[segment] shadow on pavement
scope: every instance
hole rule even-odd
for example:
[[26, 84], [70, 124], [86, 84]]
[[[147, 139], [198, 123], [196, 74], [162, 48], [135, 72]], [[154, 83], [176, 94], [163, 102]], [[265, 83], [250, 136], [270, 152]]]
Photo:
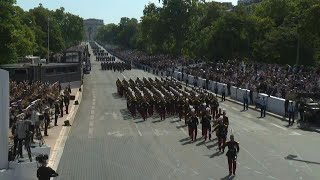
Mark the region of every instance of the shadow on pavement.
[[217, 152], [211, 155], [210, 158], [214, 158], [214, 157], [224, 154], [221, 152], [217, 151]]
[[139, 121], [134, 122], [137, 124], [145, 122], [144, 120], [141, 120]]
[[320, 165], [320, 162], [308, 161], [307, 160], [295, 159], [299, 156], [293, 155], [289, 155], [283, 159], [296, 161], [303, 162], [309, 164], [315, 164]]
[[230, 180], [234, 179], [234, 176], [230, 176], [228, 175], [224, 177], [219, 180]]
[[170, 121], [170, 123], [173, 123], [180, 122], [180, 120], [173, 120], [175, 121]]
[[211, 145], [208, 145], [207, 148], [210, 149], [218, 145], [218, 142], [215, 143]]
[[157, 121], [152, 121], [152, 123], [158, 123], [164, 121], [162, 120], [155, 120]]
[[191, 143], [193, 142], [190, 140], [188, 141], [187, 141], [181, 144], [182, 145], [192, 144]]
[[202, 141], [197, 144], [196, 145], [196, 146], [200, 146], [205, 144], [205, 141], [204, 140]]
[[183, 128], [187, 126], [188, 125], [179, 125], [181, 126], [176, 126], [177, 129]]
[[189, 140], [189, 137], [185, 138], [178, 141], [183, 142]]
[[122, 97], [117, 93], [112, 93], [112, 97], [115, 99], [122, 99]]

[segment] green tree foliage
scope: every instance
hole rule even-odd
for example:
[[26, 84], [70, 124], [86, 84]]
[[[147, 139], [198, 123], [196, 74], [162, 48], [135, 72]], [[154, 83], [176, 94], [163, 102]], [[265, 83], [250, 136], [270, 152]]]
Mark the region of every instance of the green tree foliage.
[[83, 19], [69, 13], [65, 13], [63, 8], [58, 9], [55, 11], [51, 11], [41, 6], [41, 4], [37, 7], [29, 11], [25, 11], [19, 7], [14, 5], [15, 1], [13, 0], [8, 0], [4, 1], [0, 1], [0, 35], [0, 64], [11, 63], [17, 62], [19, 58], [28, 55], [37, 55], [43, 57], [47, 57], [48, 21], [49, 19], [50, 31], [50, 54], [60, 52], [66, 47], [68, 47], [82, 40], [83, 38]]
[[235, 6], [231, 11], [225, 4], [214, 2], [209, 2], [198, 0], [162, 0], [162, 7], [158, 7], [152, 3], [146, 4], [140, 23], [129, 23], [130, 18], [123, 18], [118, 25], [110, 24], [105, 26], [100, 29], [97, 37], [98, 40], [123, 46], [139, 49], [151, 54], [156, 54], [163, 53], [175, 55], [181, 55], [192, 58], [200, 58], [208, 60], [220, 60], [233, 58], [246, 59], [262, 62], [286, 64], [295, 64], [297, 55], [299, 50], [299, 64], [314, 65], [320, 61], [320, 0], [264, 0], [263, 2], [250, 5]]

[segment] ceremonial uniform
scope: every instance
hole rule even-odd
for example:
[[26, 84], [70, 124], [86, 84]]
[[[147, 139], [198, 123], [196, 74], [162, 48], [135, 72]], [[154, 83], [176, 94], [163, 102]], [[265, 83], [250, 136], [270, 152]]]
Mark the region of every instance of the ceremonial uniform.
[[199, 123], [199, 121], [198, 117], [194, 116], [192, 116], [188, 122], [189, 134], [190, 137], [192, 141], [195, 141], [197, 137], [197, 127]]
[[147, 118], [147, 112], [149, 104], [145, 101], [144, 101], [142, 102], [141, 103], [140, 108], [140, 112], [143, 119], [144, 120], [148, 119]]
[[211, 116], [209, 115], [204, 115], [201, 122], [202, 126], [202, 135], [204, 136], [205, 142], [207, 139], [207, 135], [209, 130], [209, 140], [211, 140], [211, 126], [210, 122], [211, 120]]
[[158, 105], [158, 109], [161, 120], [165, 120], [165, 103], [163, 100], [159, 102]]
[[228, 147], [228, 151], [227, 151], [226, 155], [228, 159], [229, 173], [229, 175], [235, 175], [236, 167], [237, 153], [238, 155], [239, 149], [239, 143], [237, 141], [231, 140], [227, 142], [226, 142], [224, 146], [223, 145], [223, 150], [226, 147]]
[[216, 126], [213, 131], [214, 131], [218, 132], [216, 133], [218, 138], [218, 143], [219, 151], [221, 151], [223, 146], [224, 146], [226, 140], [227, 132], [227, 126], [220, 122], [219, 125]]

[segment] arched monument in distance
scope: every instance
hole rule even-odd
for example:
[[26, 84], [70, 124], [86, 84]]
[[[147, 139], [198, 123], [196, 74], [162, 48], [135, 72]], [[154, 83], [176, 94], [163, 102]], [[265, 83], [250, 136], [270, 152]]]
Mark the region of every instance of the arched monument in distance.
[[103, 20], [97, 19], [87, 19], [85, 20], [84, 21], [84, 26], [86, 37], [86, 39], [90, 41], [95, 40], [96, 34], [97, 36], [98, 29], [99, 27], [104, 25], [104, 24]]
[[8, 142], [9, 122], [9, 72], [2, 69], [0, 69], [0, 170], [3, 169], [7, 169], [8, 167]]

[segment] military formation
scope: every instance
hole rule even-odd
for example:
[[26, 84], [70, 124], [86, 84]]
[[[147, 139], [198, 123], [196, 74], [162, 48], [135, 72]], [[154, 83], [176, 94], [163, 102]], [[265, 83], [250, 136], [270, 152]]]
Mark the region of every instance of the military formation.
[[[219, 152], [224, 152], [224, 148], [232, 144], [238, 145], [237, 141], [226, 142], [229, 124], [229, 120], [225, 110], [220, 109], [218, 100], [214, 94], [198, 89], [183, 88], [177, 81], [168, 79], [137, 78], [135, 81], [130, 78], [129, 80], [124, 79], [122, 80], [118, 79], [116, 82], [118, 94], [122, 97], [126, 98], [127, 102], [127, 107], [133, 117], [136, 118], [139, 113], [144, 121], [153, 116], [156, 111], [160, 116], [160, 120], [162, 121], [171, 116], [178, 116], [180, 121], [183, 121], [188, 127], [189, 136], [192, 142], [197, 140], [198, 125], [201, 124], [202, 128], [202, 135], [205, 143], [207, 139], [211, 140], [211, 134], [215, 131], [218, 141], [218, 146]], [[230, 174], [235, 174], [235, 159], [236, 155], [239, 150], [238, 146], [232, 146], [228, 151], [227, 155], [229, 161], [229, 155], [231, 158], [229, 166], [231, 165]], [[229, 153], [230, 149], [232, 149], [234, 153]], [[230, 136], [230, 141], [232, 140]]]
[[123, 72], [125, 70], [131, 70], [131, 64], [126, 62], [101, 62], [101, 69], [104, 70], [113, 70], [115, 73], [116, 71]]

